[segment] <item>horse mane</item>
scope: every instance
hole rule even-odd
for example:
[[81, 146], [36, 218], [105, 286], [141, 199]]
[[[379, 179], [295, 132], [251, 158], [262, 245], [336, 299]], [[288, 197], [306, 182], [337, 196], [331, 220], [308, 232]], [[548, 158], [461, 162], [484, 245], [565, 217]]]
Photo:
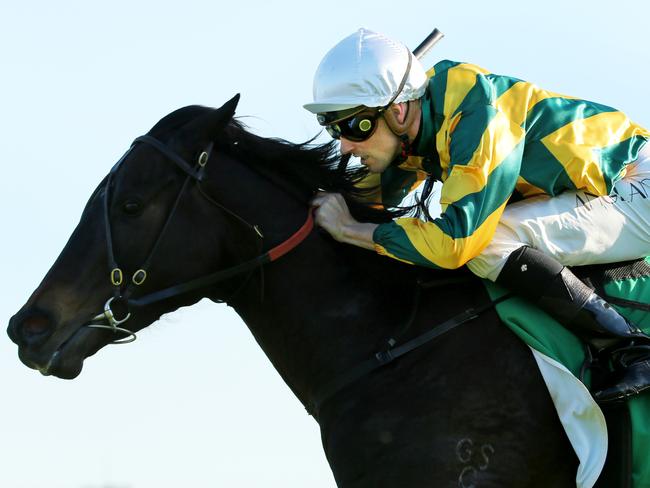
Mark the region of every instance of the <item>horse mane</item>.
[[[241, 121], [233, 119], [226, 130], [225, 149], [263, 175], [268, 175], [269, 170], [291, 184], [296, 189], [307, 192], [310, 199], [316, 191], [321, 190], [340, 193], [345, 197], [352, 215], [358, 220], [365, 222], [379, 223], [386, 222], [412, 211], [413, 207], [390, 209], [365, 203], [361, 200], [365, 195], [367, 190], [361, 190], [356, 186], [359, 181], [368, 175], [368, 169], [362, 166], [341, 170], [341, 162], [348, 159], [340, 155], [337, 142], [333, 140], [323, 144], [313, 144], [313, 139], [300, 143], [293, 143], [279, 138], [265, 138], [251, 133]], [[342, 245], [341, 252], [347, 254], [355, 266], [364, 268], [366, 276], [372, 276], [376, 282], [386, 282], [386, 289], [390, 289], [394, 293], [402, 293], [405, 282], [414, 284], [415, 280], [426, 281], [434, 278], [438, 281], [448, 279], [454, 281], [459, 279], [459, 270], [436, 270], [415, 266], [407, 266], [396, 260], [386, 258], [354, 246]], [[411, 288], [406, 288], [407, 294], [412, 292]], [[376, 190], [370, 187], [370, 192]]]
[[[360, 188], [358, 183], [370, 174], [368, 169], [361, 165], [348, 166], [349, 154], [341, 157], [336, 140], [321, 144], [313, 143], [318, 134], [311, 139], [301, 143], [295, 143], [279, 138], [265, 138], [252, 133], [240, 119], [233, 118], [221, 135], [217, 135], [216, 143], [219, 149], [233, 156], [254, 168], [263, 175], [278, 183], [307, 204], [313, 195], [319, 191], [334, 192], [343, 194], [354, 217], [362, 221], [377, 223], [382, 223], [418, 210], [416, 206], [399, 208], [387, 208], [368, 202], [368, 196], [377, 191], [377, 187]], [[152, 127], [148, 134], [158, 138], [165, 140], [187, 123], [214, 110], [214, 108], [197, 105], [190, 105], [171, 112]]]

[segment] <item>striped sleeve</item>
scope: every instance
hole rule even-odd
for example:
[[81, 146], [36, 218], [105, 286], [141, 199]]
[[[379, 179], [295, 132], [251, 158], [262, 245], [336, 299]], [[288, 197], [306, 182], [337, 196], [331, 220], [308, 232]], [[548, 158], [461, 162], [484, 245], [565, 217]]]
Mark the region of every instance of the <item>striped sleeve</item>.
[[513, 123], [508, 117], [491, 105], [484, 105], [462, 113], [458, 123], [450, 134], [448, 142], [450, 158], [449, 172], [442, 188], [440, 201], [442, 210], [441, 216], [428, 223], [412, 218], [403, 218], [378, 226], [373, 236], [377, 252], [415, 265], [452, 269], [458, 268], [479, 254], [490, 242], [505, 206], [515, 187], [521, 166], [525, 132], [520, 125]]

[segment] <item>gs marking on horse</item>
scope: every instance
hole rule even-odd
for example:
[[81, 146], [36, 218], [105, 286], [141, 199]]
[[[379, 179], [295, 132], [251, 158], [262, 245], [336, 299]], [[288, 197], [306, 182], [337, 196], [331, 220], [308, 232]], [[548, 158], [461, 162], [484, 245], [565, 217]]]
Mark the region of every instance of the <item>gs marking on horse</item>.
[[464, 438], [457, 443], [456, 450], [456, 458], [464, 465], [458, 478], [458, 488], [477, 488], [476, 482], [479, 471], [486, 471], [490, 463], [490, 458], [495, 452], [494, 447], [490, 444], [482, 444], [476, 447], [473, 440], [469, 438]]

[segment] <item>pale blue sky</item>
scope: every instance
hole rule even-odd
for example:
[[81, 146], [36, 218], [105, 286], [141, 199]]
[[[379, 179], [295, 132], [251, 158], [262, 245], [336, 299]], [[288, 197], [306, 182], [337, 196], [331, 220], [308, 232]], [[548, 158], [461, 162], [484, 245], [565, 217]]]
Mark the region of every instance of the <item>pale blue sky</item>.
[[[2, 224], [0, 319], [4, 325], [21, 306], [52, 263], [74, 227], [89, 193], [131, 142], [167, 113], [186, 104], [220, 105], [238, 91], [243, 95], [237, 113], [260, 134], [302, 142], [319, 131], [314, 118], [300, 107], [310, 99], [312, 75], [322, 55], [341, 38], [363, 26], [402, 40], [412, 48], [437, 25], [447, 36], [424, 60], [427, 67], [442, 58], [474, 62], [492, 71], [533, 81], [548, 89], [616, 106], [644, 125], [650, 125], [649, 3], [644, 1], [464, 1], [391, 2], [387, 1], [267, 2], [73, 1], [25, 1], [0, 4], [0, 163], [0, 220]], [[109, 347], [87, 361], [82, 376], [71, 382], [43, 377], [19, 363], [13, 343], [0, 338], [0, 485], [4, 488], [98, 488], [110, 483], [121, 488], [226, 487], [333, 487], [333, 480], [321, 450], [317, 426], [282, 382], [236, 315], [225, 307], [204, 302], [176, 313], [142, 333], [139, 341], [128, 346]]]

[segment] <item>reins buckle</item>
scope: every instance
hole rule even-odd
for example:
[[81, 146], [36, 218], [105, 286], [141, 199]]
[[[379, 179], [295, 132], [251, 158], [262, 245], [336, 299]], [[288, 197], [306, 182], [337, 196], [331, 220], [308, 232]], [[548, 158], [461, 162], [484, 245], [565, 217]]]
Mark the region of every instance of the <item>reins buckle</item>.
[[390, 350], [381, 351], [376, 353], [375, 357], [380, 364], [387, 364], [393, 361], [395, 358], [392, 353], [392, 350], [388, 349]]

